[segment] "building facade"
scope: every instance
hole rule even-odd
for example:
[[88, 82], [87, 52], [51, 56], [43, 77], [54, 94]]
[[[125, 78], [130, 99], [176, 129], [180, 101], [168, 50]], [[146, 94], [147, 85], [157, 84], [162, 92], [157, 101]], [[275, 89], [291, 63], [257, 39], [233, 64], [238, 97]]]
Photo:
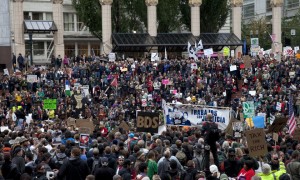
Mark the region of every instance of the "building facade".
[[[63, 34], [59, 38], [58, 42], [63, 41], [59, 43], [61, 47], [55, 48], [56, 44], [54, 42], [55, 36], [58, 35], [54, 33], [42, 34], [33, 34], [33, 62], [49, 62], [51, 57], [50, 56], [56, 49], [60, 49], [60, 51], [56, 52], [56, 55], [64, 56], [65, 55], [69, 57], [77, 55], [91, 55], [93, 48], [94, 55], [100, 55], [101, 47], [101, 41], [90, 33], [88, 29], [80, 19], [77, 15], [75, 10], [72, 5], [72, 0], [26, 0], [24, 1], [20, 0], [23, 5], [22, 10], [22, 14], [24, 18], [22, 22], [22, 26], [24, 20], [46, 20], [51, 21], [57, 19], [62, 19], [62, 27], [56, 23], [57, 27], [62, 29]], [[18, 30], [13, 24], [15, 21], [16, 11], [19, 11], [21, 8], [17, 9], [15, 0], [11, 0], [10, 3], [11, 20], [12, 24], [11, 28], [12, 34], [12, 51], [16, 54], [22, 53], [28, 54], [30, 51], [29, 35], [25, 33], [24, 36], [24, 42], [25, 52], [17, 52], [23, 49], [18, 47], [23, 43], [17, 43], [15, 35]], [[57, 11], [62, 10], [62, 12], [60, 15]], [[53, 7], [57, 5], [62, 8]]]

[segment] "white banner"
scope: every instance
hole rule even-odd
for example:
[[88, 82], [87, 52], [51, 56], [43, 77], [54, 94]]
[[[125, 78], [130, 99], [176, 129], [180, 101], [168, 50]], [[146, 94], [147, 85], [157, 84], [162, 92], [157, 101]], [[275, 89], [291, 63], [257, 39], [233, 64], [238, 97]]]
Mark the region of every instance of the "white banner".
[[37, 75], [27, 75], [27, 82], [32, 83], [37, 82]]
[[207, 49], [204, 49], [204, 54], [205, 56], [209, 56], [213, 54], [213, 49], [211, 48]]
[[213, 115], [213, 120], [218, 124], [218, 128], [222, 130], [225, 130], [229, 123], [230, 119], [229, 115], [231, 110], [227, 109], [221, 109], [205, 107], [196, 106], [190, 105], [186, 105], [168, 104], [163, 101], [164, 116], [166, 123], [166, 125], [189, 126], [197, 126], [202, 125], [202, 123], [207, 120], [205, 119], [207, 114], [210, 113]]

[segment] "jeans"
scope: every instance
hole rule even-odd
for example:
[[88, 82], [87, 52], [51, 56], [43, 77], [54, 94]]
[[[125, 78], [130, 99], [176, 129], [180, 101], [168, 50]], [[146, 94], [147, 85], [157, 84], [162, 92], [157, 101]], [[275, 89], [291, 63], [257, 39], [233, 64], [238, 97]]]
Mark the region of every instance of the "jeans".
[[210, 149], [209, 150], [205, 149], [204, 154], [205, 162], [204, 160], [205, 166], [205, 170], [209, 171], [210, 161], [210, 153], [211, 151], [214, 159], [214, 162], [217, 167], [219, 167], [219, 162], [217, 154], [217, 148], [215, 143], [213, 144], [206, 144], [210, 146]]

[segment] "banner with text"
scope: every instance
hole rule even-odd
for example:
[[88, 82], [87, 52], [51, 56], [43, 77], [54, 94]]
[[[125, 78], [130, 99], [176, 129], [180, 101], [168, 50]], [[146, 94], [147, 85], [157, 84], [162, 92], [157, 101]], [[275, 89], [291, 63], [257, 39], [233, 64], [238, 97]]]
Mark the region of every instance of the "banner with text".
[[153, 112], [146, 112], [138, 111], [137, 114], [137, 118], [136, 123], [137, 127], [136, 131], [139, 132], [143, 132], [158, 133], [158, 129], [160, 121], [159, 118], [159, 113]]
[[190, 105], [185, 105], [169, 104], [163, 103], [164, 115], [166, 123], [166, 125], [188, 126], [196, 126], [201, 125], [205, 120], [206, 122], [206, 116], [209, 112], [213, 115], [213, 119], [218, 125], [219, 129], [224, 130], [228, 126], [230, 119], [230, 110], [228, 109], [222, 109], [214, 108], [202, 107]]

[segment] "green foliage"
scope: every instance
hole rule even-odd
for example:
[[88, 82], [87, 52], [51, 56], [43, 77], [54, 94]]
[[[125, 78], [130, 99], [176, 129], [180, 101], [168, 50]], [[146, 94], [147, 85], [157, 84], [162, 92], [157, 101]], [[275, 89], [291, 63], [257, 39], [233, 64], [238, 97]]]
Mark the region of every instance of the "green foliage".
[[[297, 14], [291, 18], [283, 18], [282, 23], [282, 40], [283, 46], [287, 45], [287, 40], [290, 39], [290, 42], [292, 47], [300, 45], [300, 9]], [[296, 35], [291, 35], [291, 31], [293, 28], [296, 32]]]
[[180, 20], [180, 7], [179, 9], [180, 4], [180, 0], [160, 0], [158, 1], [157, 10], [158, 30], [156, 30], [160, 33], [166, 33], [171, 32], [175, 30], [180, 27], [181, 23], [182, 24]]
[[101, 39], [102, 22], [101, 19], [101, 8], [99, 2], [99, 0], [72, 0], [73, 5], [75, 9], [80, 20], [84, 22], [86, 26], [88, 26], [91, 33], [93, 34], [100, 39]]
[[[112, 7], [112, 24], [113, 32], [134, 32], [132, 31], [142, 32], [147, 28], [147, 7], [144, 0], [114, 0]], [[158, 33], [166, 33], [174, 31], [182, 27], [190, 29], [191, 14], [188, 0], [159, 0], [157, 7], [157, 11]], [[221, 0], [203, 0], [201, 7], [201, 32], [217, 32], [225, 23], [228, 14], [229, 8], [227, 1]], [[94, 35], [101, 39], [101, 31], [102, 27], [101, 16], [101, 6], [98, 0], [72, 0], [74, 6], [79, 17]]]
[[[212, 33], [214, 32], [218, 32], [221, 27], [225, 24], [230, 8], [229, 4], [224, 0], [203, 0], [201, 5], [200, 8], [200, 24], [201, 32], [208, 32]], [[188, 1], [189, 0], [182, 0], [181, 2], [181, 6], [180, 8], [182, 16], [181, 19], [182, 23], [186, 25], [186, 28], [190, 30], [191, 24], [191, 14], [190, 7]]]

